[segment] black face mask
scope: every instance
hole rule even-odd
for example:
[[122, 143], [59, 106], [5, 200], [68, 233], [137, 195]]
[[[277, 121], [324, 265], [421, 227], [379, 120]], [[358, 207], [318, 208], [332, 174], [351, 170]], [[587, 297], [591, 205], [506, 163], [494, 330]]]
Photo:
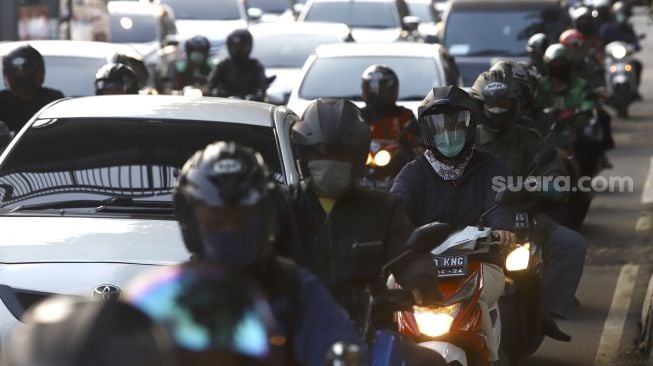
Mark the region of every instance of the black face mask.
[[558, 80], [562, 81], [566, 81], [570, 80], [571, 74], [571, 69], [570, 65], [565, 63], [566, 64], [553, 64], [549, 66], [548, 70], [551, 77]]

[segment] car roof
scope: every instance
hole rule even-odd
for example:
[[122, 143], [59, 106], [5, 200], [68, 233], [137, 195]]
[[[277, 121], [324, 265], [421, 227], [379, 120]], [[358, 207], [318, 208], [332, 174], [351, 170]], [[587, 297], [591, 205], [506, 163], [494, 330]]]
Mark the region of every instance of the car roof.
[[376, 2], [389, 3], [393, 3], [397, 1], [398, 0], [314, 0], [311, 2], [318, 3], [338, 2]]
[[314, 35], [336, 35], [345, 38], [349, 35], [351, 31], [347, 25], [340, 23], [314, 22], [273, 22], [269, 23], [260, 23], [250, 26], [249, 30], [254, 36], [277, 35], [305, 35], [309, 36]]
[[162, 8], [158, 5], [149, 3], [134, 1], [110, 1], [107, 3], [107, 7], [110, 14], [114, 15], [118, 14], [141, 15], [147, 15], [155, 17], [159, 16], [162, 12]]
[[113, 96], [96, 96], [64, 99], [49, 106], [37, 118], [42, 119], [67, 118], [127, 118], [153, 120], [184, 120], [226, 122], [272, 127], [272, 116], [275, 106], [263, 103], [211, 97], [199, 97], [195, 98], [179, 96], [119, 95]]
[[352, 57], [375, 56], [417, 57], [432, 57], [438, 54], [442, 46], [435, 44], [429, 44], [409, 42], [393, 42], [389, 43], [343, 43], [324, 45], [318, 47], [315, 51], [316, 56], [321, 57]]
[[497, 8], [501, 9], [506, 8], [523, 8], [527, 7], [540, 8], [556, 8], [554, 7], [562, 8], [561, 0], [456, 0], [451, 2], [451, 9], [470, 8]]
[[21, 46], [28, 44], [35, 48], [44, 56], [55, 56], [105, 59], [119, 53], [138, 59], [142, 59], [142, 56], [132, 47], [125, 45], [102, 42], [79, 41], [61, 40], [40, 40], [36, 41], [22, 41], [16, 42], [0, 43], [0, 55], [6, 55], [14, 49]]

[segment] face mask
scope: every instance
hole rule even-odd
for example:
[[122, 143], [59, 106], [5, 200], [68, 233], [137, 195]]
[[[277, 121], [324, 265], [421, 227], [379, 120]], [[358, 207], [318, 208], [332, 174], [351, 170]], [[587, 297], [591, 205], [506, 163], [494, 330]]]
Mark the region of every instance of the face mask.
[[240, 230], [225, 232], [200, 229], [200, 236], [202, 243], [204, 257], [209, 261], [223, 267], [242, 269], [246, 269], [256, 261], [258, 254], [258, 250], [261, 227], [261, 219], [254, 220]]
[[617, 23], [622, 24], [626, 22], [626, 16], [623, 14], [619, 13], [615, 16]]
[[434, 139], [438, 151], [448, 158], [452, 158], [458, 155], [463, 149], [465, 145], [466, 139], [466, 133], [463, 131], [447, 131], [441, 134], [437, 134]]
[[204, 61], [204, 54], [201, 52], [191, 52], [190, 57], [190, 61], [194, 64], [199, 65], [203, 63]]
[[352, 180], [352, 163], [330, 160], [312, 160], [308, 162], [308, 168], [311, 176], [312, 184], [322, 192], [331, 197], [337, 197], [344, 193], [350, 185]]

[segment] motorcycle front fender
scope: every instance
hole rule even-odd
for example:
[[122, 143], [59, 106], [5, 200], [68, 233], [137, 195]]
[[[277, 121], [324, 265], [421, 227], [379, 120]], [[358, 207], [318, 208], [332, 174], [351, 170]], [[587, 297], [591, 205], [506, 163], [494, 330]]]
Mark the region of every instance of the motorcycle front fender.
[[464, 350], [452, 344], [447, 342], [435, 341], [429, 341], [418, 344], [422, 347], [430, 349], [438, 353], [443, 357], [444, 357], [447, 363], [450, 364], [456, 361], [463, 366], [468, 366], [467, 356]]

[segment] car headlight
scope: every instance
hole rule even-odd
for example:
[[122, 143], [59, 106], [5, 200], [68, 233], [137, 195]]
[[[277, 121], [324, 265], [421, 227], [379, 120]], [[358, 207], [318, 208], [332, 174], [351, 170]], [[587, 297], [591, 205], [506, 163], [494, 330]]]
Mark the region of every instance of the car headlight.
[[627, 55], [628, 51], [625, 46], [620, 45], [616, 45], [611, 48], [611, 55], [616, 59], [620, 59], [624, 58]]
[[456, 305], [435, 309], [414, 306], [414, 316], [420, 332], [430, 337], [438, 337], [448, 333], [454, 319], [453, 315], [458, 308], [459, 307]]
[[379, 150], [374, 156], [374, 164], [377, 166], [382, 167], [386, 166], [390, 163], [391, 159], [391, 154], [386, 150]]
[[526, 243], [525, 245], [522, 245], [512, 250], [506, 258], [505, 265], [507, 271], [520, 271], [528, 268], [529, 261], [530, 257], [530, 244]]

